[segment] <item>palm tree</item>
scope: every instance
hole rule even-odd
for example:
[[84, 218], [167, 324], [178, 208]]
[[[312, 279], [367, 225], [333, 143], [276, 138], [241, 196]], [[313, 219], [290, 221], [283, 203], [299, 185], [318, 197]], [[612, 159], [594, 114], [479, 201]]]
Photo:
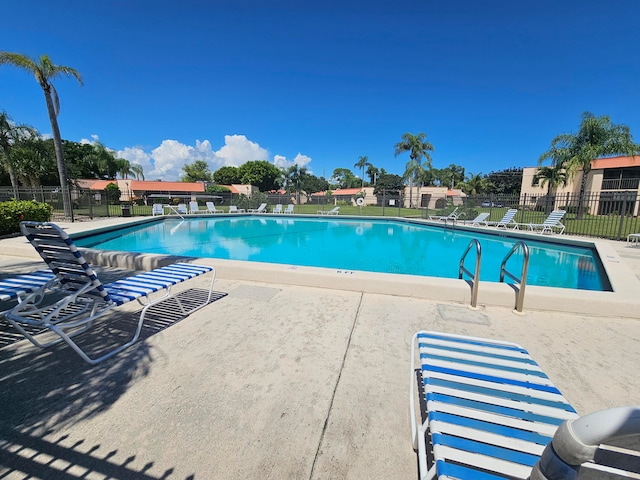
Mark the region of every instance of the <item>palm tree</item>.
[[6, 166], [14, 193], [14, 197], [18, 200], [18, 178], [15, 170], [11, 152], [12, 146], [21, 138], [28, 135], [35, 134], [35, 130], [31, 127], [24, 125], [16, 125], [8, 114], [4, 111], [0, 113], [0, 151], [3, 153]]
[[568, 182], [568, 175], [561, 161], [557, 165], [551, 166], [544, 166], [538, 167], [532, 179], [532, 186], [539, 186], [542, 188], [547, 184], [547, 193], [546, 198], [545, 213], [549, 213], [551, 206], [551, 198], [552, 190], [559, 186], [566, 186]]
[[145, 178], [142, 165], [138, 164], [132, 164], [131, 166], [131, 170], [135, 176], [137, 181], [138, 180], [145, 180]]
[[425, 164], [430, 170], [432, 168], [431, 155], [427, 152], [434, 151], [433, 145], [426, 140], [426, 135], [422, 132], [416, 135], [409, 133], [402, 134], [402, 140], [395, 145], [395, 157], [406, 152], [410, 152], [410, 162], [407, 163], [404, 176], [409, 179], [410, 195], [409, 204], [411, 209], [413, 207], [412, 198], [412, 189], [414, 177], [418, 175], [423, 168], [421, 160], [424, 157], [426, 161]]
[[57, 92], [51, 80], [62, 75], [75, 77], [82, 86], [82, 78], [76, 70], [67, 66], [55, 65], [47, 55], [42, 55], [39, 59], [35, 60], [25, 55], [7, 52], [0, 52], [0, 65], [9, 64], [32, 73], [43, 90], [51, 125], [58, 170], [63, 198], [64, 213], [65, 218], [72, 219], [72, 209], [66, 163], [63, 154], [62, 142], [57, 119], [60, 109], [60, 104]]
[[582, 217], [582, 209], [588, 174], [591, 169], [591, 162], [601, 157], [624, 154], [632, 156], [640, 152], [640, 145], [634, 143], [628, 126], [620, 124], [613, 124], [608, 116], [597, 117], [589, 112], [582, 113], [582, 120], [578, 132], [574, 134], [560, 134], [552, 140], [550, 149], [542, 154], [539, 159], [540, 166], [546, 160], [551, 159], [556, 167], [563, 166], [570, 177], [574, 177], [578, 171], [582, 171], [578, 208], [578, 218]]
[[367, 168], [366, 175], [369, 177], [371, 185], [375, 185], [377, 177], [379, 176], [380, 172], [380, 170], [376, 167], [373, 164], [369, 163]]
[[471, 195], [476, 195], [480, 194], [485, 193], [488, 188], [488, 180], [480, 173], [476, 174], [470, 173], [467, 178], [464, 182], [458, 184], [466, 194]]
[[132, 168], [132, 166], [129, 161], [125, 159], [117, 158], [116, 160], [117, 172], [121, 177], [123, 179], [128, 179], [129, 175], [136, 175]]
[[364, 177], [365, 167], [371, 165], [368, 161], [368, 156], [361, 156], [358, 158], [358, 162], [354, 163], [354, 168], [361, 168], [362, 172], [361, 178], [362, 182], [362, 184], [361, 188], [364, 189]]

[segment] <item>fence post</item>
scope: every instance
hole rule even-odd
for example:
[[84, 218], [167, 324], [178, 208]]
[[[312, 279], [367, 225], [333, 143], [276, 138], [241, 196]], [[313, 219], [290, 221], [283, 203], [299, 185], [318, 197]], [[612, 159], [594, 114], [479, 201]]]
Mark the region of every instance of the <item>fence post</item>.
[[624, 196], [623, 197], [622, 206], [620, 212], [620, 219], [618, 231], [617, 240], [622, 240], [623, 236], [623, 231], [624, 221], [626, 217], [625, 213], [627, 208], [627, 198], [629, 197], [629, 193], [625, 192]]
[[384, 214], [385, 210], [386, 194], [386, 190], [384, 188], [382, 192], [383, 193], [382, 210], [382, 215], [384, 218], [385, 212]]

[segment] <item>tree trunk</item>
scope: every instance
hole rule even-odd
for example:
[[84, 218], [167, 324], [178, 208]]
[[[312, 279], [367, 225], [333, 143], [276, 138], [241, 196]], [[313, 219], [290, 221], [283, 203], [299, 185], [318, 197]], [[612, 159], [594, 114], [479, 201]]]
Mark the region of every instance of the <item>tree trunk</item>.
[[582, 219], [583, 217], [584, 198], [586, 189], [587, 177], [588, 172], [583, 169], [582, 174], [580, 189], [578, 201], [577, 215], [576, 219]]
[[18, 194], [18, 189], [19, 185], [18, 181], [13, 164], [12, 160], [11, 160], [9, 151], [7, 148], [3, 148], [6, 160], [7, 169], [9, 174], [12, 187], [15, 199], [19, 201]]
[[72, 208], [66, 164], [64, 160], [61, 138], [56, 115], [52, 99], [50, 90], [44, 89], [43, 88], [45, 96], [49, 117], [51, 125], [58, 171], [60, 179], [60, 183], [63, 201], [64, 215], [65, 220], [73, 220]]

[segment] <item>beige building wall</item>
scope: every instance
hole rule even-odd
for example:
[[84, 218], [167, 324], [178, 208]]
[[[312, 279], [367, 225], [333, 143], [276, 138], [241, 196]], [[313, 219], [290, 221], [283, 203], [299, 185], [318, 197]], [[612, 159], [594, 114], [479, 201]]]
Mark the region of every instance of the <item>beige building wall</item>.
[[[548, 184], [533, 186], [532, 181], [538, 169], [537, 167], [524, 167], [521, 188], [521, 198], [525, 206], [533, 208], [539, 202], [541, 197], [546, 197], [548, 190]], [[579, 193], [580, 187], [580, 183], [582, 176], [582, 172], [578, 172], [574, 177], [569, 179], [566, 186], [559, 186], [552, 189], [552, 195], [555, 195], [556, 204], [552, 207], [557, 208], [560, 204], [564, 205], [567, 194], [573, 195]], [[601, 177], [599, 186], [602, 182], [602, 175]]]

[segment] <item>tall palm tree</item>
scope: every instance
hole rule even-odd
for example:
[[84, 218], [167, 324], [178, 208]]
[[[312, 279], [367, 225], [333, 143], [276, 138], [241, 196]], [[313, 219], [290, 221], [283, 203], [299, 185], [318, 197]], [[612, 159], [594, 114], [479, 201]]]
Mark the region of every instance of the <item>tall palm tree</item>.
[[365, 167], [371, 165], [368, 161], [368, 156], [361, 156], [358, 158], [358, 162], [354, 163], [354, 168], [361, 168], [362, 173], [361, 177], [362, 183], [361, 188], [364, 189], [364, 179]]
[[129, 161], [125, 159], [117, 158], [116, 160], [117, 172], [121, 177], [123, 179], [128, 179], [129, 175], [136, 175], [132, 168], [132, 166]]
[[372, 164], [370, 163], [369, 162], [366, 173], [370, 180], [370, 185], [375, 185], [377, 177], [379, 176], [380, 172], [380, 170]]
[[425, 158], [425, 165], [430, 169], [432, 168], [431, 157], [429, 152], [434, 150], [433, 145], [426, 140], [426, 134], [422, 133], [415, 135], [408, 133], [402, 134], [402, 140], [395, 145], [395, 157], [408, 151], [410, 155], [410, 160], [407, 164], [404, 176], [409, 179], [410, 195], [409, 204], [411, 209], [413, 206], [412, 191], [413, 181], [416, 176], [420, 174], [421, 169], [423, 169], [422, 158]]
[[9, 174], [11, 183], [14, 193], [14, 197], [18, 200], [18, 177], [15, 170], [11, 149], [14, 144], [21, 138], [32, 134], [35, 135], [35, 130], [31, 127], [24, 125], [18, 125], [14, 123], [9, 115], [4, 111], [0, 113], [0, 150], [3, 154], [7, 170]]
[[60, 104], [57, 92], [51, 80], [62, 75], [75, 77], [82, 86], [82, 79], [78, 71], [68, 66], [55, 65], [46, 54], [37, 59], [33, 59], [25, 55], [8, 52], [0, 52], [0, 65], [7, 64], [20, 68], [34, 75], [44, 93], [46, 104], [51, 125], [59, 177], [63, 196], [64, 216], [68, 219], [72, 219], [72, 209], [66, 163], [63, 154], [62, 142], [57, 119], [60, 109]]
[[542, 154], [539, 159], [540, 165], [547, 160], [551, 159], [556, 167], [562, 164], [571, 178], [579, 171], [582, 171], [580, 190], [578, 202], [578, 218], [582, 217], [582, 209], [588, 174], [591, 169], [591, 162], [599, 158], [614, 155], [634, 155], [640, 153], [640, 146], [634, 142], [628, 126], [620, 124], [613, 124], [608, 116], [597, 117], [589, 112], [584, 112], [578, 132], [574, 134], [563, 133], [557, 136], [552, 140], [550, 149]]
[[532, 186], [539, 186], [542, 188], [547, 184], [547, 189], [545, 211], [548, 214], [551, 208], [551, 198], [552, 190], [559, 186], [566, 186], [568, 182], [568, 175], [561, 161], [557, 165], [551, 166], [544, 166], [538, 167], [532, 179]]
[[138, 164], [132, 164], [131, 166], [131, 170], [135, 176], [137, 181], [138, 180], [145, 180], [145, 178], [142, 165]]

